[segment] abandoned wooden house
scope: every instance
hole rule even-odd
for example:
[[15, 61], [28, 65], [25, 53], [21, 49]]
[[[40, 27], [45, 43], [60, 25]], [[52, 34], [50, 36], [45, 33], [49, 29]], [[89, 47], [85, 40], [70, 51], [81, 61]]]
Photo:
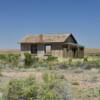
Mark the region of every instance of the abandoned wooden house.
[[37, 35], [30, 35], [23, 38], [20, 43], [21, 51], [29, 51], [29, 52], [38, 56], [44, 56], [51, 55], [53, 56], [66, 58], [69, 57], [76, 58], [80, 58], [84, 57], [84, 47], [78, 44], [78, 43], [73, 35], [74, 34], [39, 34]]

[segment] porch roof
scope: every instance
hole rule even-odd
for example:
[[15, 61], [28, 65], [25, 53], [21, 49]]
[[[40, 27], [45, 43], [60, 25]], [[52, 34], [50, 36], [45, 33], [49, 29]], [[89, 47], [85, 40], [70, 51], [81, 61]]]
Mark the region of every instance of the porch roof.
[[64, 43], [64, 45], [69, 45], [73, 46], [80, 47], [84, 48], [85, 47], [79, 44], [71, 43]]

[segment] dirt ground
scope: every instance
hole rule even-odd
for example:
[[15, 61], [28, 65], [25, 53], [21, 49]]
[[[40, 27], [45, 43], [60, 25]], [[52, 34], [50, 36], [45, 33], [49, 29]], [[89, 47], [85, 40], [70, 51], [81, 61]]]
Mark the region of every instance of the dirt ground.
[[[85, 70], [81, 72], [80, 70], [69, 70], [63, 71], [63, 70], [59, 72], [59, 71], [57, 72], [61, 74], [62, 73], [67, 81], [70, 83], [74, 84], [76, 82], [78, 85], [79, 83], [78, 87], [80, 86], [80, 88], [87, 88], [91, 87], [89, 88], [93, 87], [97, 87], [95, 86], [100, 85], [100, 72], [98, 70], [94, 69], [90, 70]], [[11, 79], [22, 78], [26, 78], [30, 76], [35, 76], [37, 80], [43, 79], [42, 78], [43, 71], [38, 71], [34, 69], [31, 71], [13, 71], [15, 70], [9, 71], [3, 71], [2, 73], [2, 77], [0, 79], [1, 82], [3, 78], [8, 78], [9, 80]]]
[[[99, 70], [95, 69], [89, 70], [84, 70], [82, 71], [78, 69], [75, 70], [67, 70], [53, 71], [50, 72], [56, 72], [56, 73], [64, 75], [65, 79], [68, 81], [68, 84], [69, 82], [71, 89], [72, 87], [73, 95], [77, 96], [77, 95], [81, 95], [79, 93], [79, 90], [88, 89], [86, 90], [91, 89], [98, 87], [100, 87], [100, 74]], [[44, 71], [38, 70], [40, 71], [33, 69], [31, 70], [33, 71], [13, 71], [15, 70], [9, 71], [4, 71], [2, 72], [2, 76], [0, 78], [0, 86], [5, 83], [12, 79], [21, 78], [26, 78], [30, 76], [35, 76], [37, 81], [41, 81], [42, 80], [42, 76]], [[46, 70], [46, 72], [48, 72], [51, 70]], [[79, 100], [84, 100], [85, 98], [84, 99], [76, 99]], [[96, 100], [100, 100], [98, 99], [93, 99]], [[92, 99], [88, 99], [86, 100], [90, 100]], [[79, 96], [78, 96], [78, 98], [81, 97]]]

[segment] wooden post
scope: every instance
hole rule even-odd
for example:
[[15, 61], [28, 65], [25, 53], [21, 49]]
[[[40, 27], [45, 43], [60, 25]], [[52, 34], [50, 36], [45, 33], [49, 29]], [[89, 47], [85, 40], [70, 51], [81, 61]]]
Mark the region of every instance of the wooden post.
[[78, 46], [78, 59], [80, 56], [80, 51]]

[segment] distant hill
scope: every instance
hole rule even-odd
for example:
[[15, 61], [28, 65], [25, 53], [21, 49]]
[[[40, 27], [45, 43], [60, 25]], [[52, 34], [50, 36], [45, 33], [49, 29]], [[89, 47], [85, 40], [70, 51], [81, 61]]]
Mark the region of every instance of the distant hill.
[[10, 53], [8, 54], [12, 53], [15, 54], [20, 52], [20, 50], [18, 49], [0, 49], [0, 54], [7, 54]]
[[100, 54], [100, 48], [85, 48], [85, 55], [91, 55]]

